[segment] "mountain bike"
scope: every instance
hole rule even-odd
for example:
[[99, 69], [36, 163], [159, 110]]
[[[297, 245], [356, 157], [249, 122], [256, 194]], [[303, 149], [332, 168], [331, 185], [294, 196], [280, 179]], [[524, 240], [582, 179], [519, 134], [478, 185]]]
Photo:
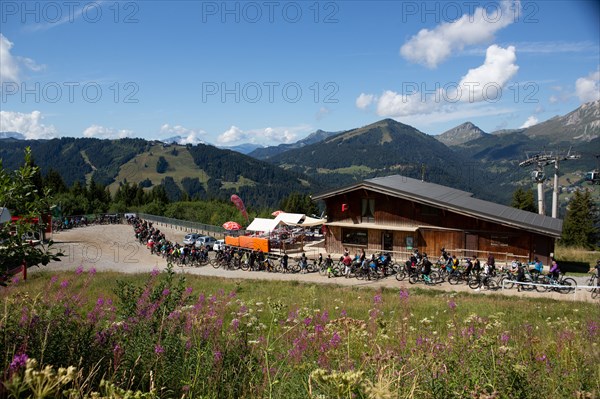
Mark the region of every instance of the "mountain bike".
[[565, 274], [561, 273], [558, 279], [546, 275], [542, 275], [538, 278], [538, 282], [545, 285], [543, 286], [537, 286], [538, 290], [542, 292], [549, 290], [555, 291], [561, 293], [569, 293], [574, 292], [577, 286], [576, 281], [572, 278], [565, 277]]

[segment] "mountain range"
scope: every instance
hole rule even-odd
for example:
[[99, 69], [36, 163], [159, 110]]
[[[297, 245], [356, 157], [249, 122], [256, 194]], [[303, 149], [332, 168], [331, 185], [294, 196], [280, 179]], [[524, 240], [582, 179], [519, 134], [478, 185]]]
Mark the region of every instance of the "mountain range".
[[[93, 178], [114, 190], [125, 182], [143, 184], [145, 188], [160, 184], [168, 188], [172, 200], [185, 196], [201, 198], [226, 198], [235, 192], [252, 206], [277, 206], [281, 199], [292, 192], [312, 193], [373, 177], [400, 174], [446, 185], [473, 192], [476, 197], [502, 203], [509, 203], [515, 187], [531, 185], [530, 170], [518, 167], [519, 162], [532, 154], [544, 151], [570, 151], [581, 155], [581, 159], [561, 163], [561, 173], [585, 172], [596, 167], [596, 155], [600, 154], [600, 101], [585, 104], [566, 115], [555, 117], [531, 127], [487, 133], [468, 121], [435, 137], [413, 127], [391, 119], [386, 119], [358, 128], [340, 132], [317, 131], [296, 143], [253, 149], [246, 155], [230, 150], [202, 144], [184, 146], [140, 139], [109, 140], [64, 138], [49, 140], [23, 140], [19, 133], [0, 133], [0, 157], [5, 168], [14, 169], [22, 163], [24, 146], [31, 146], [35, 160], [45, 174], [50, 168], [56, 169], [68, 184]], [[166, 162], [167, 168], [158, 173], [157, 162], [162, 157]]]

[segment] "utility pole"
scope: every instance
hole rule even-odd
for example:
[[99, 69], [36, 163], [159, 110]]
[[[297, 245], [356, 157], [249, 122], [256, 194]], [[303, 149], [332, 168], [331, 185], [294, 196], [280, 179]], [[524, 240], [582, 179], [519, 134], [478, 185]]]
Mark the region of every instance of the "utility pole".
[[560, 161], [580, 158], [580, 155], [576, 154], [570, 154], [570, 148], [566, 155], [554, 154], [545, 152], [536, 154], [521, 162], [518, 166], [525, 167], [535, 165], [537, 166], [536, 170], [531, 175], [538, 184], [538, 214], [545, 215], [543, 183], [545, 179], [544, 172], [544, 167], [548, 165], [554, 164], [554, 180], [552, 202], [552, 218], [558, 218], [558, 188], [559, 166]]

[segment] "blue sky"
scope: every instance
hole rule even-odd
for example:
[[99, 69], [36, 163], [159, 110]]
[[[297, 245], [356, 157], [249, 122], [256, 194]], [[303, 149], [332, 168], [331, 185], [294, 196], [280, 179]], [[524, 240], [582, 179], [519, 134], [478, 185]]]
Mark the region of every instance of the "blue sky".
[[225, 146], [249, 142], [270, 145], [295, 141], [318, 129], [337, 131], [363, 126], [388, 117], [416, 127], [427, 134], [437, 134], [469, 120], [485, 131], [528, 126], [565, 113], [600, 97], [600, 11], [595, 1], [459, 1], [455, 2], [389, 1], [259, 1], [255, 2], [169, 1], [29, 1], [1, 1], [0, 6], [0, 131], [17, 131], [33, 139], [65, 136], [109, 138], [136, 137], [159, 139], [180, 135], [183, 143], [205, 142]]

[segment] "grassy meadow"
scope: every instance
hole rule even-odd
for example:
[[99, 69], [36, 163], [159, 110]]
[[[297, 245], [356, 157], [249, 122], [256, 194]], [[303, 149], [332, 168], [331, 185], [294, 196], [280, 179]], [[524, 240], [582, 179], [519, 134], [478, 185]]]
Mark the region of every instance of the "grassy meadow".
[[415, 289], [364, 289], [293, 282], [222, 279], [176, 274], [167, 270], [146, 275], [98, 273], [80, 268], [76, 272], [40, 273], [1, 289], [2, 311], [0, 318], [0, 358], [3, 375], [0, 397], [68, 398], [117, 397], [163, 398], [586, 398], [600, 398], [600, 304], [487, 295], [481, 296]]

